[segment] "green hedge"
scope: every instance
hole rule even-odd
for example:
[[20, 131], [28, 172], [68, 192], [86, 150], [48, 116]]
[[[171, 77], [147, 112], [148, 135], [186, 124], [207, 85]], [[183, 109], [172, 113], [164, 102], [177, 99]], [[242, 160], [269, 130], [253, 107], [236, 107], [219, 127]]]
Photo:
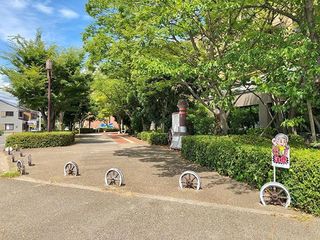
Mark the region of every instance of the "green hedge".
[[[259, 188], [266, 183], [272, 181], [273, 170], [271, 164], [271, 141], [265, 138], [242, 136], [225, 136], [221, 137], [213, 136], [185, 136], [182, 141], [182, 156], [187, 159], [208, 167], [220, 173], [220, 174], [229, 176], [239, 181], [246, 182], [252, 186]], [[289, 190], [292, 200], [292, 206], [299, 208], [306, 212], [320, 216], [320, 151], [313, 149], [306, 149], [296, 143], [296, 147], [291, 147], [291, 167], [289, 170], [285, 169], [277, 169], [277, 181], [284, 184]]]
[[137, 137], [142, 140], [145, 141], [146, 141], [150, 144], [157, 145], [168, 145], [168, 135], [165, 133], [153, 132], [149, 132], [145, 131], [137, 134]]
[[[95, 133], [100, 132], [98, 133], [105, 132], [118, 132], [119, 130], [120, 129], [112, 128], [100, 128], [96, 129], [90, 128], [81, 128], [80, 130], [81, 134], [91, 133]], [[73, 132], [77, 133], [75, 134], [79, 133], [79, 130], [77, 130]]]
[[51, 133], [45, 132], [25, 132], [23, 133], [16, 133], [11, 135], [6, 138], [6, 146], [16, 146], [23, 148], [38, 148], [47, 147], [66, 146], [72, 144], [74, 141], [74, 134], [71, 132], [49, 132]]
[[116, 128], [99, 128], [99, 130], [98, 128], [99, 132], [117, 132], [120, 130]]

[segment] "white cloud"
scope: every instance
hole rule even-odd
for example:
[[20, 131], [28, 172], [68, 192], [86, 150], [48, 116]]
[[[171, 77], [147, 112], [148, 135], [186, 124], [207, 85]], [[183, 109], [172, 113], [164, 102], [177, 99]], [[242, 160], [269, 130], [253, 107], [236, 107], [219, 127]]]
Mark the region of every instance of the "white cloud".
[[7, 76], [0, 74], [0, 99], [1, 99], [9, 103], [16, 105], [18, 104], [18, 99], [11, 94], [5, 91], [5, 88], [10, 86], [9, 80], [8, 80]]
[[64, 17], [70, 19], [78, 18], [79, 16], [79, 14], [74, 11], [70, 9], [64, 8], [63, 8], [59, 10], [59, 13]]
[[38, 3], [33, 6], [39, 11], [45, 14], [52, 14], [54, 10], [54, 8], [41, 3]]
[[0, 74], [0, 88], [9, 86], [10, 85], [9, 80], [6, 75], [4, 75]]
[[18, 9], [22, 9], [26, 8], [29, 4], [29, 0], [11, 0], [10, 3], [10, 5], [14, 8]]
[[39, 19], [34, 16], [30, 11], [26, 11], [25, 7], [26, 8], [29, 2], [20, 0], [18, 1], [12, 1], [14, 2], [9, 1], [3, 2], [0, 9], [0, 14], [2, 21], [0, 21], [0, 39], [4, 41], [8, 41], [8, 36], [12, 36], [20, 34], [22, 36], [28, 39], [33, 38], [37, 28], [39, 27]]

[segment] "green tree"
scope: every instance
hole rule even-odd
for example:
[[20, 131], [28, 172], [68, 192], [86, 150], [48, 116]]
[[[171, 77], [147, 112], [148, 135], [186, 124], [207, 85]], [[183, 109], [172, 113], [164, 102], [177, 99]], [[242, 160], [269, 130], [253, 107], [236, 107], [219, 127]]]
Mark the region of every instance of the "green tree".
[[[251, 20], [246, 18], [239, 19], [241, 11], [233, 11], [232, 3], [221, 1], [212, 2], [204, 1], [147, 1], [141, 2], [123, 1], [108, 1], [104, 2], [92, 0], [87, 3], [87, 11], [97, 21], [87, 29], [85, 36], [85, 43], [91, 50], [92, 59], [109, 63], [113, 48], [120, 48], [122, 41], [130, 41], [134, 47], [130, 49], [131, 69], [140, 75], [146, 75], [150, 78], [165, 75], [170, 76], [172, 85], [183, 84], [195, 98], [208, 108], [216, 117], [220, 131], [226, 133], [229, 129], [227, 121], [228, 115], [235, 99], [232, 89], [242, 85], [238, 80], [236, 75], [225, 60], [226, 52], [231, 51], [243, 32], [250, 29]], [[235, 0], [233, 4], [241, 2]]]
[[8, 61], [11, 65], [10, 67], [1, 67], [1, 73], [7, 75], [12, 85], [7, 90], [17, 97], [22, 105], [32, 109], [40, 111], [46, 123], [47, 121], [47, 110], [48, 106], [47, 97], [47, 80], [45, 66], [45, 62], [49, 57], [53, 62], [52, 97], [51, 122], [52, 124], [51, 129], [53, 129], [56, 120], [60, 114], [60, 121], [62, 121], [63, 115], [66, 111], [73, 111], [72, 107], [77, 109], [80, 102], [85, 101], [87, 94], [88, 96], [90, 78], [86, 75], [80, 72], [82, 67], [83, 55], [82, 51], [73, 49], [59, 50], [56, 45], [47, 46], [41, 38], [41, 33], [38, 31], [34, 40], [27, 40], [20, 36], [11, 37], [11, 51], [1, 56]]

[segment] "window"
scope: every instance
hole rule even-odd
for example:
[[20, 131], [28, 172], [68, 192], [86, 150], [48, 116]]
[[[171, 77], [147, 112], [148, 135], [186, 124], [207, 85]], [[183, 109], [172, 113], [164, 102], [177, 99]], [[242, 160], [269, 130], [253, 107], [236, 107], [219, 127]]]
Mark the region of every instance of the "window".
[[14, 116], [14, 112], [12, 111], [6, 111], [5, 114], [5, 116]]
[[8, 131], [14, 130], [14, 124], [5, 124], [5, 130]]

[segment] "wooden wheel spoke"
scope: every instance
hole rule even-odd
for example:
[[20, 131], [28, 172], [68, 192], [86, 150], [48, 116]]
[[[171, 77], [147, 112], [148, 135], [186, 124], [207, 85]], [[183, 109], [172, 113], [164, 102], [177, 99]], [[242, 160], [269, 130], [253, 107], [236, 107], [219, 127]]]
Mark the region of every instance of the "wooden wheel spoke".
[[105, 181], [106, 185], [114, 185], [121, 186], [123, 183], [123, 177], [122, 173], [119, 169], [113, 168], [112, 168], [108, 170], [105, 175]]
[[180, 188], [187, 188], [199, 190], [200, 188], [200, 179], [195, 172], [191, 171], [186, 171], [181, 174], [179, 181]]

